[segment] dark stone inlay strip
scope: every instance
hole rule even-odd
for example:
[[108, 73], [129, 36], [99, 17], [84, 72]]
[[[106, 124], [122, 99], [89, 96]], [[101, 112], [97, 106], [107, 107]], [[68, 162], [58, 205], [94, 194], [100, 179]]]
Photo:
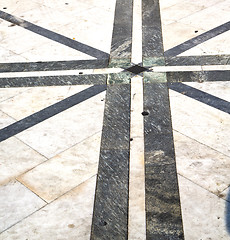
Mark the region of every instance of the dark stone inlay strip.
[[47, 71], [64, 70], [85, 69], [89, 69], [104, 68], [108, 67], [108, 64], [109, 60], [107, 59], [97, 59], [95, 60], [78, 60], [64, 61], [60, 61], [30, 62], [10, 63], [0, 63], [0, 72], [20, 72], [39, 71]]
[[95, 84], [94, 85], [106, 84], [106, 75], [102, 74], [94, 74], [90, 75], [77, 75], [51, 76], [26, 77], [6, 78], [0, 78], [0, 88], [21, 87], [28, 87], [47, 86], [56, 86], [77, 85]]
[[146, 240], [159, 239], [163, 240], [170, 239], [184, 239], [183, 231], [178, 184], [176, 166], [172, 131], [167, 83], [144, 83], [144, 111], [148, 113], [144, 118], [144, 134], [145, 156], [145, 168], [146, 202]]
[[230, 102], [226, 101], [222, 99], [207, 93], [182, 83], [172, 83], [168, 85], [170, 89], [189, 97], [208, 105], [215, 108], [230, 114]]
[[119, 84], [115, 85], [108, 85], [107, 88], [104, 114], [104, 118], [102, 135], [98, 174], [93, 217], [91, 236], [91, 240], [123, 239], [124, 240], [128, 238], [128, 201], [129, 197], [128, 193], [129, 177], [129, 156], [130, 122], [130, 84]]
[[166, 51], [165, 51], [164, 55], [167, 56], [175, 56], [180, 54], [200, 44], [217, 36], [229, 30], [230, 30], [230, 21], [221, 25], [206, 32], [185, 42]]
[[69, 97], [44, 109], [25, 118], [4, 128], [0, 130], [0, 142], [5, 140], [23, 131], [36, 125], [37, 124], [42, 122], [78, 104], [102, 92], [106, 90], [106, 85], [95, 85]]
[[230, 55], [208, 55], [204, 56], [183, 56], [169, 57], [165, 57], [165, 61], [167, 66], [180, 66], [199, 65], [203, 65], [201, 66], [208, 65], [229, 65], [230, 63]]
[[29, 22], [2, 11], [0, 9], [0, 18], [24, 28], [35, 33], [54, 41], [64, 45], [81, 52], [96, 58], [102, 59], [109, 58], [109, 54], [92, 47], [77, 41], [69, 38], [62, 35], [46, 29]]
[[161, 24], [160, 11], [159, 0], [143, 0], [142, 3], [142, 34], [143, 44], [142, 42], [143, 52], [143, 58], [163, 57], [163, 51], [164, 53], [163, 46], [162, 33]]
[[133, 1], [131, 0], [117, 0], [116, 3], [115, 13], [114, 24], [112, 39], [110, 57], [110, 62], [112, 65], [115, 64], [119, 65], [119, 61], [121, 64], [125, 61], [130, 62], [131, 60], [131, 55], [132, 33], [132, 27], [133, 5]]
[[168, 82], [196, 82], [215, 81], [230, 81], [230, 71], [226, 70], [218, 71], [194, 71], [176, 72], [167, 72], [167, 76]]

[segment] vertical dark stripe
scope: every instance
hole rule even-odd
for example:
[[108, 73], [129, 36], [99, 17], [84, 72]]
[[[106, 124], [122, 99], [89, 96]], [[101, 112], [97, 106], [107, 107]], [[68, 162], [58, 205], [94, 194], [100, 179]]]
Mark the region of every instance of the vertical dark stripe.
[[116, 4], [115, 15], [113, 32], [111, 48], [110, 59], [110, 65], [113, 66], [123, 66], [129, 64], [131, 61], [131, 56], [132, 34], [132, 27], [133, 5], [133, 1], [131, 0], [117, 0]]
[[163, 43], [162, 38], [161, 21], [160, 17], [159, 0], [143, 0], [142, 3], [142, 25], [143, 23], [142, 32], [143, 40], [142, 44], [143, 50], [143, 65], [146, 66], [152, 66], [156, 62], [159, 66], [161, 59], [158, 58], [161, 57], [163, 58]]
[[129, 161], [129, 149], [130, 127], [130, 84], [117, 84], [113, 85], [108, 85], [106, 96], [104, 116], [99, 165], [94, 208], [91, 236], [91, 240], [115, 239], [124, 240], [128, 238], [128, 205]]
[[150, 114], [144, 117], [144, 133], [145, 155], [145, 173], [146, 195], [146, 239], [149, 240], [183, 239], [183, 232], [181, 212], [177, 176], [173, 139], [169, 103], [169, 99], [167, 83], [146, 83], [144, 86], [144, 110]]

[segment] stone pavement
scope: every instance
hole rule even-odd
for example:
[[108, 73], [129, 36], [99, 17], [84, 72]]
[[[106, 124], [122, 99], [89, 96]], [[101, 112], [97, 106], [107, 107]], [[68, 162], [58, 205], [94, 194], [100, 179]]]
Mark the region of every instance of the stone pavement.
[[0, 2], [0, 202], [0, 239], [42, 239], [63, 240], [108, 239], [159, 240], [164, 239], [209, 240], [230, 239], [230, 114], [230, 0], [169, 0], [64, 0], [55, 1], [51, 0], [9, 0]]

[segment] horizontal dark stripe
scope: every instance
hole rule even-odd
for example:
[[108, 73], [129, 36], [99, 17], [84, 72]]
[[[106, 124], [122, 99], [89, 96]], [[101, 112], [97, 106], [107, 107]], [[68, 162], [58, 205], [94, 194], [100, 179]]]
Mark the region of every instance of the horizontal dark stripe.
[[215, 81], [230, 81], [230, 71], [228, 70], [220, 70], [218, 71], [194, 71], [176, 72], [167, 72], [167, 76], [168, 82], [196, 82]]
[[165, 61], [167, 66], [180, 66], [199, 65], [229, 65], [230, 63], [230, 55], [207, 55], [205, 56], [183, 56], [169, 57], [165, 57]]
[[78, 104], [102, 92], [106, 90], [106, 85], [96, 85], [80, 92], [48, 107], [23, 119], [4, 128], [0, 130], [0, 142], [5, 140], [23, 131], [36, 125], [37, 124], [42, 122]]
[[170, 89], [189, 97], [194, 99], [198, 101], [208, 105], [217, 109], [225, 112], [229, 114], [230, 114], [230, 102], [229, 102], [217, 97], [210, 94], [197, 89], [182, 83], [173, 83], [169, 84], [169, 86]]
[[0, 88], [19, 87], [27, 87], [48, 86], [58, 86], [75, 85], [79, 85], [94, 84], [92, 85], [106, 84], [106, 75], [100, 74], [92, 74], [88, 75], [78, 75], [54, 76], [50, 76], [30, 77], [26, 77], [6, 78], [0, 78]]
[[108, 67], [108, 64], [109, 60], [107, 59], [96, 59], [94, 60], [80, 60], [60, 61], [50, 61], [34, 62], [4, 63], [0, 63], [0, 72], [21, 72], [40, 71], [44, 71], [65, 70], [85, 69], [104, 68]]

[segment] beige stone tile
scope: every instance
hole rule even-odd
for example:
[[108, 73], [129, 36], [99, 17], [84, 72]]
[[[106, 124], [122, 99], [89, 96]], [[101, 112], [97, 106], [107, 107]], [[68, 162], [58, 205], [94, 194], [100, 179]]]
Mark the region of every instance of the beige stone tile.
[[96, 177], [93, 177], [62, 197], [48, 205], [6, 231], [0, 235], [0, 239], [11, 240], [22, 240], [29, 239], [33, 240], [48, 239], [76, 240], [74, 239], [83, 240], [90, 239], [90, 234], [92, 218], [94, 198]]
[[182, 214], [185, 239], [191, 240], [204, 239], [202, 240], [219, 239], [229, 239], [229, 234], [226, 227], [227, 222], [226, 221], [227, 217], [229, 219], [230, 215], [227, 211], [228, 203], [222, 199], [195, 184], [187, 179], [183, 177], [179, 176], [179, 185], [181, 201]]
[[176, 158], [177, 166], [177, 170], [179, 174], [189, 179], [196, 184], [201, 186], [211, 192], [218, 195], [230, 185], [230, 158], [218, 152], [183, 135], [179, 133], [174, 131], [174, 138]]
[[30, 88], [0, 88], [0, 103], [4, 101], [9, 99], [10, 98], [15, 97], [15, 96], [24, 92], [28, 90]]
[[0, 171], [0, 185], [4, 184], [9, 181], [15, 178], [21, 174], [27, 171], [41, 163], [47, 160], [46, 158], [42, 156], [26, 145], [17, 139], [13, 137], [10, 138], [0, 143], [0, 166], [1, 164]]
[[[177, 97], [170, 98], [171, 111], [172, 115], [172, 123], [174, 130], [175, 130], [191, 138], [196, 140], [201, 143], [210, 147], [230, 157], [230, 148], [229, 150], [230, 140], [228, 134], [230, 130], [230, 115], [224, 112], [207, 105], [198, 101], [178, 93], [173, 92], [173, 95]], [[171, 89], [170, 91], [170, 96], [171, 96]]]
[[[65, 86], [59, 87], [61, 86], [43, 87], [29, 88], [26, 92], [22, 92], [24, 88], [21, 88], [21, 94], [16, 95], [16, 96], [5, 101], [0, 103], [0, 109], [16, 119], [19, 120], [39, 111], [66, 98], [74, 94], [84, 90], [91, 86], [88, 85], [81, 85], [77, 86]], [[7, 91], [10, 92], [11, 88]]]
[[50, 158], [74, 145], [95, 134], [102, 130], [102, 126], [104, 107], [104, 103], [105, 91], [99, 94], [60, 113], [18, 134], [17, 133], [17, 137], [37, 151], [47, 157]]
[[[13, 181], [4, 186], [0, 186], [0, 201], [1, 205], [0, 212], [0, 232], [4, 231], [5, 230], [23, 219], [39, 209], [47, 203], [43, 201], [33, 193], [30, 191], [24, 186], [16, 181]], [[5, 238], [1, 238], [1, 234], [0, 238], [3, 239]]]
[[180, 22], [173, 22], [173, 23], [165, 25], [162, 25], [163, 38], [164, 48], [165, 51], [178, 45], [182, 44], [182, 43], [191, 39], [205, 32], [202, 28], [202, 27], [197, 28], [199, 27], [191, 26], [187, 25]]
[[0, 129], [1, 129], [15, 122], [15, 120], [9, 116], [4, 113], [0, 110]]
[[26, 58], [19, 55], [7, 49], [0, 47], [0, 63], [15, 62], [26, 62], [27, 60]]
[[195, 13], [187, 17], [183, 18], [183, 20], [181, 20], [181, 22], [189, 25], [204, 29], [207, 31], [219, 26], [229, 21], [229, 12], [226, 8], [226, 1], [222, 1], [217, 4], [214, 4], [214, 5], [207, 8], [205, 8], [201, 11]]
[[88, 179], [97, 173], [100, 147], [101, 132], [93, 136], [78, 144], [64, 152], [56, 156], [50, 160], [36, 167], [30, 171], [19, 177], [17, 179], [47, 202], [50, 202], [57, 198]]
[[162, 9], [161, 15], [162, 23], [165, 24], [170, 21], [176, 21], [191, 15], [196, 12], [198, 12], [205, 8], [202, 4], [196, 4], [196, 2], [187, 1], [183, 1], [181, 2], [176, 4], [163, 10]]

